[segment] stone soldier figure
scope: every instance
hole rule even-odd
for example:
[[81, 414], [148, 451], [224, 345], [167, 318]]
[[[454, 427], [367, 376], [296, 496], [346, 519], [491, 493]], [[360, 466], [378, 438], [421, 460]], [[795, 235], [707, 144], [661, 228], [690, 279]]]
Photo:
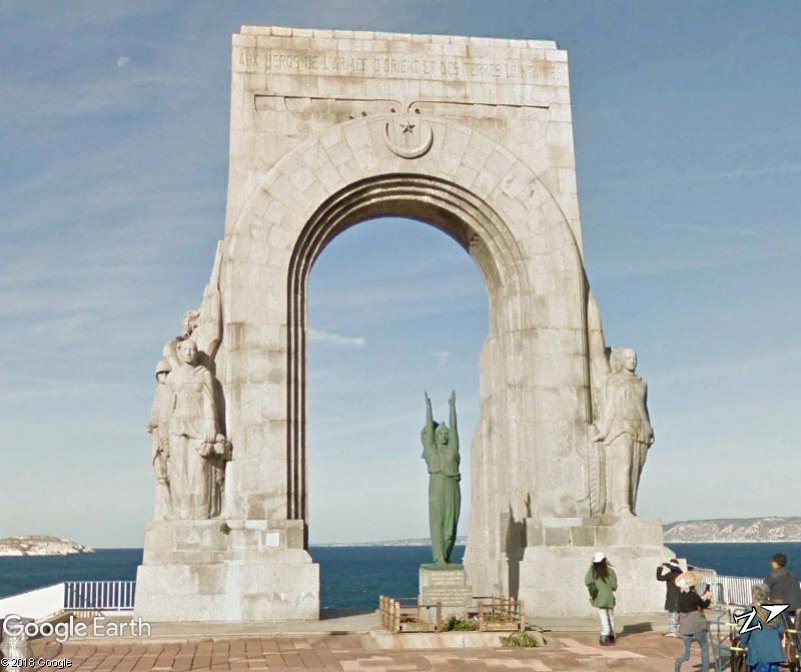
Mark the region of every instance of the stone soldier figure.
[[154, 520], [162, 520], [170, 517], [171, 507], [171, 500], [168, 471], [169, 447], [169, 425], [172, 399], [168, 379], [171, 368], [170, 364], [165, 358], [157, 364], [156, 373], [157, 386], [147, 427], [147, 431], [151, 434], [151, 460], [157, 481], [156, 498], [154, 516]]
[[461, 501], [459, 464], [460, 460], [456, 410], [455, 405], [456, 398], [454, 391], [450, 398], [450, 428], [443, 423], [434, 423], [430, 398], [426, 395], [426, 423], [421, 433], [421, 439], [423, 446], [423, 458], [426, 462], [429, 474], [429, 520], [433, 557], [435, 564], [448, 564], [455, 544]]
[[637, 358], [634, 350], [613, 348], [610, 354], [610, 370], [604, 381], [603, 406], [595, 437], [595, 441], [602, 441], [605, 449], [607, 496], [606, 513], [619, 516], [631, 516], [636, 514], [636, 503], [640, 477], [649, 447], [654, 443], [654, 435], [647, 409], [647, 387], [645, 381], [635, 373]]

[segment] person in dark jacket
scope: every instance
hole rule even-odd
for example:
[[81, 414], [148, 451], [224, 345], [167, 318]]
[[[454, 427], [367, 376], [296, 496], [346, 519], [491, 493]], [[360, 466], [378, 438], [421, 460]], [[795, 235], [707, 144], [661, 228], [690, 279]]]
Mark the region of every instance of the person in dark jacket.
[[681, 575], [682, 570], [677, 559], [673, 558], [668, 562], [657, 567], [656, 572], [656, 580], [662, 582], [666, 582], [666, 596], [664, 609], [668, 612], [668, 632], [664, 635], [678, 637], [678, 604], [679, 590], [675, 584], [675, 580]]
[[684, 645], [683, 655], [675, 659], [674, 666], [674, 672], [680, 672], [682, 663], [689, 660], [691, 644], [693, 638], [698, 642], [701, 654], [701, 672], [709, 672], [708, 627], [702, 613], [711, 603], [711, 594], [709, 590], [700, 597], [695, 590], [696, 576], [686, 576], [690, 574], [696, 575], [696, 572], [687, 572], [677, 578], [675, 582], [680, 591], [677, 605], [679, 613], [679, 635]]
[[786, 614], [791, 625], [796, 611], [801, 608], [801, 590], [798, 579], [786, 569], [787, 557], [782, 553], [777, 553], [771, 560], [772, 571], [766, 576], [765, 581], [769, 591], [769, 597], [772, 602], [779, 604], [788, 604], [790, 607]]
[[764, 584], [758, 584], [752, 587], [752, 605], [756, 607], [757, 618], [760, 622], [761, 629], [754, 629], [744, 633], [741, 638], [741, 645], [747, 647], [747, 654], [746, 658], [749, 670], [754, 671], [762, 669], [766, 672], [779, 672], [781, 663], [785, 662], [785, 657], [781, 641], [783, 630], [782, 618], [776, 618], [768, 623], [768, 614], [762, 605], [769, 603], [769, 587]]

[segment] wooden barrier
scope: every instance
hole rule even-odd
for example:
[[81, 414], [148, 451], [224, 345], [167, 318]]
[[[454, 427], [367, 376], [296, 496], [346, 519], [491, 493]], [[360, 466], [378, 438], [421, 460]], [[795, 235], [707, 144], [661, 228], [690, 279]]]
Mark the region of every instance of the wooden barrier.
[[524, 602], [511, 598], [492, 596], [488, 605], [482, 601], [478, 601], [478, 614], [479, 630], [484, 631], [494, 631], [525, 630], [526, 624]]
[[[393, 598], [381, 595], [379, 601], [380, 624], [383, 628], [393, 633], [404, 632], [439, 632], [444, 630], [446, 625], [443, 621], [443, 609], [441, 601], [434, 604], [424, 604], [417, 598]], [[467, 609], [463, 617], [467, 620], [473, 619], [477, 622], [479, 631], [525, 631], [526, 624], [524, 603], [513, 598], [491, 596], [488, 603], [482, 600], [477, 601], [477, 609]], [[434, 613], [433, 623], [424, 615], [433, 609]]]

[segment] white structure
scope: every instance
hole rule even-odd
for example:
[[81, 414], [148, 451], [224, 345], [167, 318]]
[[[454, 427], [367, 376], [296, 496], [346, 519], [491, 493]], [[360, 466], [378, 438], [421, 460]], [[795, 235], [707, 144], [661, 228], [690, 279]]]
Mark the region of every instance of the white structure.
[[10, 596], [0, 599], [0, 620], [13, 615], [31, 618], [37, 621], [45, 620], [63, 611], [64, 607], [64, 582], [45, 587]]
[[[481, 269], [489, 294], [490, 328], [480, 359], [482, 416], [471, 447], [472, 505], [466, 561], [469, 582], [475, 594], [518, 594], [532, 614], [561, 615], [591, 612], [582, 578], [596, 549], [603, 548], [621, 576], [619, 611], [648, 612], [660, 610], [664, 588], [653, 579], [655, 565], [669, 557], [658, 520], [641, 520], [622, 510], [606, 516], [607, 457], [619, 464], [595, 429], [609, 363], [599, 316], [585, 277], [576, 184], [567, 57], [553, 42], [245, 26], [233, 39], [229, 189], [225, 231], [206, 296], [219, 294], [223, 336], [208, 358], [225, 396], [225, 435], [233, 447], [225, 471], [221, 515], [210, 519], [153, 521], [146, 533], [144, 562], [138, 573], [136, 612], [148, 620], [208, 620], [317, 619], [319, 606], [319, 571], [306, 550], [306, 293], [310, 269], [325, 246], [344, 229], [379, 215], [408, 216], [430, 224], [458, 241]], [[214, 320], [201, 309], [200, 322]]]

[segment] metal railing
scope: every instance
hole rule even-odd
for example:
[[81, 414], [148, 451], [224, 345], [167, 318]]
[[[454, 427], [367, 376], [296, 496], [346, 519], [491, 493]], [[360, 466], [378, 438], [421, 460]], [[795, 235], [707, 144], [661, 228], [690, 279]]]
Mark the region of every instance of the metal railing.
[[711, 588], [713, 604], [724, 606], [741, 606], [748, 605], [752, 602], [751, 591], [753, 586], [763, 583], [763, 579], [748, 577], [721, 575], [716, 574], [713, 570], [699, 570]]
[[713, 596], [716, 592], [720, 597], [716, 600], [719, 604], [730, 605], [749, 605], [752, 600], [752, 596], [751, 592], [753, 586], [763, 583], [763, 580], [758, 578], [726, 576], [717, 576], [713, 588]]
[[132, 610], [134, 606], [135, 586], [136, 581], [70, 581], [64, 583], [64, 611], [121, 611]]

